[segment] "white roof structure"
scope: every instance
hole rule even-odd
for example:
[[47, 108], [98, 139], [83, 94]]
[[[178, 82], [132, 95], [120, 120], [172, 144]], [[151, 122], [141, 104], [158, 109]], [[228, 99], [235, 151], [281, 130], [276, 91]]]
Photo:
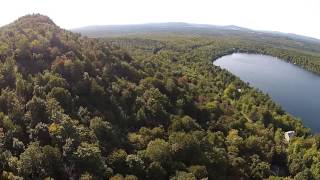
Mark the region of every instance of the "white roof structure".
[[285, 139], [288, 143], [295, 135], [295, 131], [288, 131], [284, 133], [285, 137]]

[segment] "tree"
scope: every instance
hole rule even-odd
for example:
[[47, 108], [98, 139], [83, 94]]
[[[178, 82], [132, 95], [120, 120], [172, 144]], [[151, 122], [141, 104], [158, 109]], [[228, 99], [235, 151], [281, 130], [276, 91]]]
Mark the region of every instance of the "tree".
[[45, 145], [47, 146], [42, 147], [43, 157], [43, 164], [46, 174], [46, 176], [49, 176], [54, 178], [57, 179], [65, 178], [65, 176], [63, 170], [63, 163], [61, 154], [58, 148], [53, 147], [49, 145]]
[[143, 95], [137, 98], [137, 105], [139, 108], [137, 112], [137, 116], [138, 120], [143, 120], [146, 124], [155, 125], [161, 124], [165, 125], [169, 122], [164, 121], [167, 119], [167, 113], [166, 108], [168, 105], [168, 98], [159, 91], [159, 89], [154, 88], [150, 88], [143, 93]]
[[26, 107], [31, 116], [30, 123], [31, 127], [33, 127], [40, 122], [47, 123], [48, 121], [48, 115], [46, 111], [46, 104], [44, 100], [40, 98], [34, 96], [26, 105]]
[[45, 124], [41, 122], [37, 124], [34, 128], [35, 129], [31, 129], [30, 135], [33, 140], [34, 138], [34, 141], [39, 141], [40, 145], [46, 145], [51, 143], [51, 138], [49, 132], [48, 126]]
[[188, 172], [192, 173], [196, 178], [197, 179], [203, 179], [208, 177], [208, 173], [206, 168], [205, 166], [197, 165], [192, 165], [194, 166], [190, 166], [188, 169]]
[[126, 175], [124, 179], [127, 180], [139, 180], [137, 179], [139, 178], [134, 175]]
[[10, 90], [11, 89], [6, 88], [1, 90], [0, 101], [0, 111], [4, 113], [10, 117], [17, 125], [23, 125], [23, 116], [24, 110], [23, 112], [24, 107], [19, 99], [19, 98], [15, 92]]
[[111, 154], [109, 154], [107, 158], [108, 162], [108, 163], [112, 169], [113, 169], [117, 172], [125, 173], [127, 169], [126, 162], [127, 156], [128, 156], [126, 152], [122, 149], [116, 149], [118, 150], [114, 150]]
[[81, 172], [89, 172], [93, 174], [100, 175], [102, 175], [103, 171], [104, 163], [102, 159], [101, 152], [99, 148], [96, 144], [87, 144], [89, 143], [82, 142], [78, 147], [76, 151], [73, 154], [73, 155], [75, 159], [77, 170], [79, 170]]
[[56, 87], [52, 88], [50, 93], [47, 95], [50, 97], [55, 98], [64, 109], [65, 110], [69, 112], [71, 111], [72, 107], [72, 99], [71, 95], [69, 91], [63, 88], [59, 87]]
[[261, 161], [257, 155], [251, 157], [253, 162], [252, 163], [250, 168], [251, 170], [251, 177], [255, 178], [256, 179], [262, 179], [268, 177], [271, 173], [270, 168], [270, 164], [269, 164], [265, 162], [261, 162]]
[[98, 139], [100, 144], [104, 151], [109, 151], [115, 146], [119, 143], [119, 139], [116, 138], [116, 134], [114, 133], [114, 129], [111, 124], [107, 121], [103, 121], [102, 118], [98, 117], [94, 117], [94, 118], [90, 120], [90, 127], [93, 131]]
[[26, 149], [20, 156], [18, 164], [18, 171], [20, 175], [25, 177], [29, 177], [32, 179], [34, 179], [40, 177], [44, 178], [45, 176], [45, 172], [42, 171], [44, 160], [44, 155], [42, 151], [41, 150], [41, 146], [40, 148], [39, 143], [31, 143]]
[[202, 159], [198, 157], [204, 156], [201, 150], [199, 141], [192, 134], [181, 132], [175, 132], [177, 133], [172, 133], [169, 137], [169, 143], [171, 144], [172, 148], [173, 156], [175, 160], [183, 162], [187, 165], [194, 163], [199, 163]]
[[161, 180], [168, 179], [166, 170], [163, 168], [159, 162], [152, 162], [149, 166], [147, 170], [147, 178], [152, 179], [157, 179]]
[[15, 87], [16, 75], [16, 70], [17, 68], [15, 64], [13, 59], [8, 59], [8, 60], [1, 64], [0, 65], [0, 87], [1, 89], [5, 89], [6, 87], [13, 88]]
[[175, 175], [176, 176], [171, 177], [170, 180], [196, 180], [196, 178], [193, 174], [182, 171], [177, 171]]
[[146, 152], [146, 156], [152, 161], [157, 161], [163, 163], [165, 163], [171, 159], [171, 156], [170, 147], [169, 143], [162, 139], [155, 139], [155, 140], [150, 142], [147, 147]]
[[131, 154], [126, 157], [126, 166], [127, 164], [129, 174], [134, 174], [141, 178], [144, 177], [145, 171], [145, 167], [144, 162], [139, 156], [132, 154]]
[[319, 162], [317, 163], [316, 163], [311, 166], [311, 170], [312, 174], [315, 179], [319, 179], [320, 177], [320, 162]]
[[233, 84], [229, 84], [225, 90], [224, 91], [224, 97], [233, 99], [238, 98], [239, 94], [239, 92], [237, 90], [236, 86]]
[[80, 106], [77, 114], [83, 124], [89, 124], [90, 118], [90, 113], [87, 108]]
[[48, 177], [49, 176], [55, 178], [66, 178], [63, 174], [62, 167], [62, 160], [60, 152], [58, 149], [51, 146], [47, 145], [43, 147], [40, 146], [39, 143], [31, 143], [27, 148], [20, 156], [20, 158], [17, 165], [18, 165], [18, 171], [21, 176], [26, 177], [33, 179]]
[[298, 173], [294, 178], [294, 180], [312, 180], [314, 179], [312, 174], [309, 169], [305, 169], [304, 171]]
[[171, 125], [169, 129], [172, 131], [176, 132], [179, 131], [188, 132], [198, 130], [200, 129], [200, 126], [195, 120], [188, 116], [185, 116], [181, 118], [177, 117], [173, 119]]

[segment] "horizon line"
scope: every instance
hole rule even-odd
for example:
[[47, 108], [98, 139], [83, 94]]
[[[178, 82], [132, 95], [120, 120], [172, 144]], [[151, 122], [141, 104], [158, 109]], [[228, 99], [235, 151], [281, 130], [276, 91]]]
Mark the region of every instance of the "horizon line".
[[275, 30], [257, 29], [247, 27], [243, 26], [236, 25], [234, 24], [222, 25], [202, 23], [191, 23], [183, 21], [165, 21], [161, 22], [154, 22], [136, 23], [130, 23], [124, 24], [126, 23], [118, 24], [99, 24], [87, 25], [78, 27], [70, 28], [66, 29], [72, 31], [81, 29], [86, 28], [94, 27], [113, 26], [126, 26], [143, 25], [160, 24], [179, 23], [183, 24], [196, 25], [217, 26], [215, 27], [228, 27], [232, 26], [252, 31], [266, 33], [277, 34], [275, 33], [286, 35], [292, 35], [299, 36], [307, 38], [310, 38], [315, 40], [320, 41], [320, 36], [319, 38], [317, 37], [301, 34], [296, 33], [292, 32], [286, 32]]

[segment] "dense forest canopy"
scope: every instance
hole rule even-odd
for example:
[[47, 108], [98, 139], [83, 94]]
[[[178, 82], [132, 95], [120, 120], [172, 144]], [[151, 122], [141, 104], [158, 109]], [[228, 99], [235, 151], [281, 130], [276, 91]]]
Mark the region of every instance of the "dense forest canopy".
[[[181, 44], [192, 49], [201, 49], [207, 51], [206, 53], [210, 53], [219, 49], [222, 44], [225, 51], [229, 53], [241, 51], [245, 52], [266, 54], [276, 56], [289, 62], [295, 64], [315, 73], [320, 74], [320, 40], [293, 34], [288, 34], [276, 32], [262, 31], [257, 31], [235, 26], [219, 26], [200, 24], [176, 23], [155, 23], [151, 24], [125, 25], [91, 26], [71, 30], [80, 33], [89, 37], [97, 37], [120, 40], [118, 39], [134, 39], [145, 39], [139, 42], [134, 40], [133, 45], [136, 46], [145, 40], [154, 40], [161, 41], [162, 45], [168, 41], [170, 42], [174, 41], [174, 45], [176, 45], [176, 40], [179, 39]], [[182, 43], [184, 40], [188, 45]], [[128, 44], [126, 41], [126, 47]]]
[[[296, 57], [309, 59], [312, 55], [280, 48], [262, 49], [254, 44], [233, 40], [176, 36], [159, 37], [100, 39], [91, 39], [59, 28], [47, 17], [40, 15], [28, 15], [0, 29], [0, 161], [1, 179], [131, 179], [247, 179], [320, 179], [320, 137], [312, 134], [296, 119], [285, 112], [266, 95], [250, 87], [239, 79], [226, 71], [212, 65], [211, 59], [236, 51], [260, 52], [291, 57], [287, 60], [295, 61]], [[285, 131], [296, 131], [296, 137], [288, 143], [284, 139]]]

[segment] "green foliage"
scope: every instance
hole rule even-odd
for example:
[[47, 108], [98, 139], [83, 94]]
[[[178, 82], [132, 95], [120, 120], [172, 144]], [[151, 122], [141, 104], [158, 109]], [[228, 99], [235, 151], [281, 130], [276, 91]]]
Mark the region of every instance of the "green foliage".
[[126, 160], [128, 155], [127, 154], [124, 150], [120, 149], [116, 149], [118, 150], [114, 150], [111, 154], [109, 154], [107, 158], [108, 162], [108, 163], [112, 168], [118, 172], [123, 172], [125, 171], [127, 167], [126, 166]]
[[170, 180], [196, 180], [196, 178], [193, 174], [181, 171], [177, 171], [175, 176], [171, 177]]
[[141, 121], [145, 121], [146, 124], [154, 125], [163, 124], [167, 124], [166, 120], [167, 118], [167, 113], [166, 108], [168, 105], [168, 101], [167, 97], [160, 92], [159, 89], [155, 88], [150, 88], [152, 89], [148, 89], [139, 97], [137, 97], [137, 106], [140, 107], [137, 112], [137, 119]]
[[17, 169], [20, 175], [25, 177], [36, 178], [49, 176], [57, 178], [60, 178], [65, 177], [61, 174], [62, 170], [62, 158], [59, 150], [58, 149], [51, 146], [46, 146], [42, 147], [37, 143], [31, 143], [26, 149], [23, 153], [21, 153], [19, 161], [17, 163]]
[[233, 84], [229, 84], [231, 85], [228, 85], [226, 89], [224, 91], [224, 97], [228, 98], [233, 99], [237, 98], [239, 96], [239, 92], [237, 90], [236, 86]]
[[34, 178], [41, 176], [43, 177], [43, 175], [41, 171], [44, 161], [43, 157], [43, 153], [41, 151], [41, 147], [36, 143], [32, 143], [34, 144], [30, 144], [24, 152], [20, 155], [20, 159], [18, 163], [18, 170], [21, 175], [29, 177]]
[[135, 174], [140, 177], [144, 177], [143, 176], [145, 172], [145, 167], [144, 162], [139, 156], [131, 154], [126, 157], [126, 163], [128, 167], [128, 172], [131, 174]]
[[[256, 42], [220, 37], [183, 35], [130, 37], [111, 39], [91, 39], [60, 29], [47, 17], [39, 15], [28, 15], [0, 29], [0, 161], [1, 179], [155, 179], [268, 179], [275, 179], [279, 176], [298, 179], [319, 179], [320, 169], [320, 137], [313, 135], [296, 119], [285, 112], [268, 97], [226, 71], [212, 65], [212, 59], [237, 51], [268, 54], [280, 57], [303, 66], [307, 69], [317, 71], [318, 66], [312, 67], [315, 57], [301, 52], [262, 45]], [[284, 142], [283, 133], [289, 130], [296, 130], [296, 138], [289, 143]]]
[[174, 132], [181, 131], [188, 132], [198, 130], [200, 129], [200, 127], [196, 122], [195, 120], [188, 116], [184, 116], [183, 118], [175, 118], [173, 119], [170, 127], [169, 126], [169, 130], [174, 131]]
[[84, 142], [80, 144], [77, 149], [74, 153], [74, 156], [76, 164], [77, 170], [80, 170], [92, 172], [96, 174], [98, 174], [101, 169], [104, 165], [104, 163], [101, 156], [101, 152], [99, 148], [94, 144], [89, 144]]
[[[169, 137], [169, 141], [172, 146], [172, 150], [174, 158], [189, 165], [188, 164], [201, 162], [202, 150], [201, 152], [200, 144], [197, 138], [192, 134], [182, 132], [178, 132], [176, 133], [172, 133]], [[197, 156], [193, 155], [197, 154]]]
[[155, 161], [156, 162], [152, 162], [149, 166], [147, 170], [147, 178], [150, 179], [157, 179], [162, 180], [167, 179], [167, 174], [166, 170], [162, 167], [160, 163]]
[[150, 142], [147, 147], [146, 150], [146, 155], [151, 161], [155, 161], [165, 163], [169, 160], [170, 160], [171, 156], [170, 146], [169, 143], [162, 139], [155, 139], [155, 140]]
[[206, 167], [204, 166], [196, 165], [192, 165], [194, 166], [190, 166], [188, 169], [188, 171], [194, 175], [197, 179], [201, 179], [206, 178], [208, 177], [208, 173]]

